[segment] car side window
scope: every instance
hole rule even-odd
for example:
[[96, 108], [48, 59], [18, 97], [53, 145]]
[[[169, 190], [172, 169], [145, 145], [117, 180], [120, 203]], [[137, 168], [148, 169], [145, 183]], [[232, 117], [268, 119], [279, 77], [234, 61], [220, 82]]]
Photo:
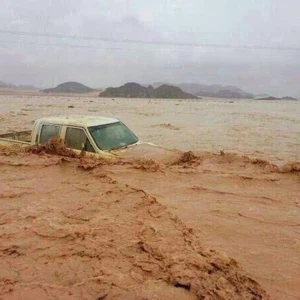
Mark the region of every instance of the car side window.
[[40, 141], [39, 139], [40, 144], [43, 144], [48, 142], [50, 138], [59, 137], [60, 129], [61, 126], [55, 125], [42, 125], [42, 127], [40, 135]]
[[82, 150], [82, 145], [86, 146], [85, 147], [84, 150], [88, 152], [95, 152], [94, 148], [93, 147], [89, 141], [83, 129], [77, 128], [68, 127], [66, 132], [65, 141], [66, 146], [70, 148], [78, 150]]

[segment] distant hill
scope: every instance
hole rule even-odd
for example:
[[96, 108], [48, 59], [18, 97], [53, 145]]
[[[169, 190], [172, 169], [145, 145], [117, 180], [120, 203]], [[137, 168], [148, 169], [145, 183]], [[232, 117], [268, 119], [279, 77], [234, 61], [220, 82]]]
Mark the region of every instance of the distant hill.
[[175, 99], [195, 99], [199, 98], [194, 95], [187, 93], [183, 92], [180, 88], [165, 84], [155, 88], [151, 86], [146, 87], [141, 85], [137, 83], [132, 82], [116, 88], [111, 88], [113, 87], [108, 88], [103, 92], [98, 95], [101, 97], [113, 97], [136, 98], [154, 98]]
[[298, 99], [293, 97], [287, 96], [283, 97], [282, 96], [281, 100], [300, 100]]
[[37, 90], [39, 89], [35, 87], [30, 85], [16, 85], [8, 83], [6, 83], [2, 81], [0, 81], [0, 87], [5, 88], [13, 89], [24, 90]]
[[[183, 83], [179, 84], [173, 85], [179, 87], [182, 91], [198, 96], [204, 97], [227, 98], [238, 98], [243, 99], [250, 98], [250, 99], [254, 98], [254, 94], [246, 92], [239, 88], [234, 86], [224, 86], [216, 84], [214, 85], [207, 85], [195, 83]], [[160, 83], [158, 82], [153, 84], [154, 88], [162, 85], [164, 83]]]
[[224, 89], [220, 90], [215, 93], [208, 92], [204, 91], [200, 91], [196, 93], [196, 95], [208, 97], [223, 98], [228, 98], [233, 99], [231, 98], [238, 99], [253, 99], [254, 97], [254, 95], [249, 93], [244, 92], [240, 92], [234, 91], [230, 89]]
[[153, 88], [149, 87], [145, 87], [139, 84], [132, 82], [119, 87], [114, 88], [112, 87], [107, 88], [104, 92], [100, 93], [99, 97], [115, 97], [134, 98], [150, 98]]
[[268, 97], [258, 98], [255, 100], [298, 100], [298, 99], [291, 97], [287, 96], [280, 98], [275, 97], [271, 96]]
[[88, 93], [93, 91], [95, 90], [82, 84], [77, 82], [65, 82], [67, 83], [63, 83], [54, 88], [51, 88], [42, 90], [42, 92], [47, 93]]
[[256, 98], [256, 100], [280, 100], [280, 98], [278, 98], [271, 96], [267, 96], [269, 97]]
[[188, 99], [201, 98], [196, 96], [189, 93], [187, 93], [183, 91], [178, 87], [173, 86], [164, 84], [157, 88], [153, 90], [154, 98], [161, 98], [180, 99]]

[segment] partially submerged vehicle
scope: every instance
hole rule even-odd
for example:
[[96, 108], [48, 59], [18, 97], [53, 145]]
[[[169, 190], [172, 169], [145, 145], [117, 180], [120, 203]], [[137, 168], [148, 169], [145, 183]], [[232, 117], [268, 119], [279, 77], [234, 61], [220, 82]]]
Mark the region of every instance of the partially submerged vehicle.
[[38, 119], [34, 122], [32, 131], [22, 131], [4, 134], [0, 134], [0, 144], [5, 146], [15, 144], [26, 147], [26, 146], [41, 145], [46, 144], [49, 140], [57, 137], [60, 138], [66, 147], [78, 153], [85, 152], [87, 156], [95, 157], [100, 156], [110, 158], [117, 156], [121, 156], [128, 159], [152, 159], [158, 162], [168, 163], [175, 160], [180, 156], [181, 152], [177, 150], [168, 149], [148, 142], [141, 142], [133, 132], [123, 123], [119, 119], [96, 116], [66, 116], [46, 117]]
[[135, 134], [123, 123], [119, 120], [115, 118], [111, 118], [94, 116], [58, 116], [56, 117], [47, 117], [41, 118], [35, 121], [32, 131], [23, 131], [4, 134], [0, 134], [0, 144], [10, 144], [12, 143], [27, 146], [45, 144], [52, 138], [59, 137], [64, 143], [66, 147], [76, 151], [84, 151], [91, 153], [106, 154], [138, 144], [139, 141]]

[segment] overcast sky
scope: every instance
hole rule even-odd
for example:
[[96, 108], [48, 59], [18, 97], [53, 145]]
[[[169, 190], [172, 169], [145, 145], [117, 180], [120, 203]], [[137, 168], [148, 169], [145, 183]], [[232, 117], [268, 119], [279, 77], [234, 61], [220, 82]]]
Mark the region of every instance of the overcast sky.
[[299, 48], [293, 51], [180, 46], [158, 44], [111, 42], [51, 37], [17, 35], [0, 32], [0, 80], [17, 84], [32, 84], [39, 87], [51, 87], [65, 81], [78, 81], [93, 87], [115, 86], [130, 81], [142, 83], [162, 82], [179, 83], [197, 83], [236, 85], [250, 92], [300, 97], [300, 0], [154, 0], [150, 1], [142, 0], [10, 0], [1, 2], [0, 19], [0, 30], [5, 30], [40, 33], [133, 40], [226, 45], [254, 46]]

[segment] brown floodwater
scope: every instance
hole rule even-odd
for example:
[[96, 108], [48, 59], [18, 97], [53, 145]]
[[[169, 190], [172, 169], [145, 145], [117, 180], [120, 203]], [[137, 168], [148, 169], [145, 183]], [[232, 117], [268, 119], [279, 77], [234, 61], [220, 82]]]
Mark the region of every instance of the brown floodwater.
[[[124, 181], [120, 173], [138, 170], [142, 174], [146, 171], [161, 171], [150, 166], [155, 162], [136, 160], [122, 160], [117, 162], [97, 164], [95, 160], [67, 158], [43, 154], [37, 155], [29, 153], [18, 152], [15, 148], [1, 148], [0, 160], [0, 298], [4, 300], [21, 299], [90, 299], [96, 300], [103, 299], [150, 300], [154, 299], [179, 300], [213, 299], [268, 300], [268, 296], [264, 289], [232, 259], [225, 254], [201, 244], [201, 240], [195, 230], [185, 224], [155, 197], [143, 189]], [[120, 179], [113, 177], [116, 171]]]
[[84, 114], [118, 117], [133, 130], [141, 140], [158, 144], [170, 148], [185, 150], [207, 151], [217, 153], [221, 150], [252, 156], [274, 161], [279, 164], [289, 161], [300, 161], [300, 101], [269, 101], [247, 100], [224, 100], [210, 99], [193, 101], [183, 100], [129, 99], [108, 99], [96, 97], [56, 96], [40, 96], [0, 95], [0, 122], [1, 126], [0, 133], [9, 130], [31, 129], [33, 120], [43, 116], [55, 115]]
[[299, 110], [299, 102], [212, 101], [201, 101], [117, 99], [101, 99], [96, 97], [0, 96], [0, 116], [1, 132], [30, 129], [35, 118], [50, 115], [87, 114], [119, 117], [143, 140], [174, 149], [195, 151], [183, 153], [177, 150], [140, 145], [121, 152], [119, 160], [109, 161], [70, 157], [70, 153], [62, 151], [67, 157], [46, 154], [34, 148], [27, 152], [17, 147], [0, 148], [0, 299], [205, 299], [267, 299], [286, 300], [300, 299], [299, 279], [300, 275], [300, 207]]

